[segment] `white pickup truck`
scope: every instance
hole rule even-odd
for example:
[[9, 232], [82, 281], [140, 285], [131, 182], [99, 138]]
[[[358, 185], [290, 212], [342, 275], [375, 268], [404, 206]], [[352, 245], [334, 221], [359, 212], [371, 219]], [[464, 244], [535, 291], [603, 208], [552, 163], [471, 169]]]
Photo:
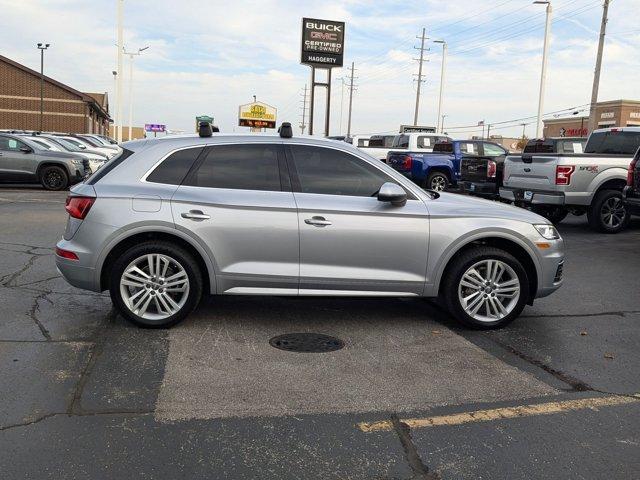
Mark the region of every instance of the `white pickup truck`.
[[626, 183], [627, 171], [635, 152], [640, 146], [640, 127], [622, 127], [595, 130], [589, 137], [583, 154], [550, 154], [536, 153], [507, 156], [504, 167], [503, 185], [500, 189], [500, 197], [517, 205], [527, 207], [545, 216], [555, 222], [559, 222], [570, 212], [576, 215], [586, 214], [590, 225], [593, 229], [607, 233], [618, 233], [629, 223], [629, 215], [623, 203], [622, 191]]
[[394, 151], [399, 150], [418, 153], [429, 153], [433, 152], [433, 148], [436, 143], [449, 142], [453, 140], [446, 135], [434, 133], [412, 132], [405, 133], [400, 133], [394, 137], [390, 151]]
[[382, 161], [386, 161], [387, 154], [393, 143], [395, 135], [371, 135], [369, 136], [354, 136], [352, 142], [353, 145], [375, 158], [376, 158]]

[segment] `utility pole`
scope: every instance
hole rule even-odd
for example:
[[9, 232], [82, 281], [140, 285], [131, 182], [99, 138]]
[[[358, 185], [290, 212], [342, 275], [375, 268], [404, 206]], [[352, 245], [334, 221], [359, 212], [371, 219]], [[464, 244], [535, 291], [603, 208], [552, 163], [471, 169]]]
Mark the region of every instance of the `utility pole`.
[[123, 53], [124, 49], [123, 40], [123, 6], [124, 0], [116, 0], [117, 4], [117, 74], [116, 109], [117, 112], [116, 139], [118, 143], [122, 142], [122, 89]]
[[354, 88], [354, 73], [355, 71], [354, 62], [352, 62], [350, 70], [349, 89], [349, 101], [348, 118], [347, 133], [347, 137], [351, 137], [351, 131], [352, 109], [352, 104]]
[[444, 119], [449, 115], [443, 114], [441, 117], [441, 125], [440, 123], [441, 129], [441, 133], [444, 133]]
[[589, 132], [592, 132], [596, 127], [595, 109], [598, 98], [599, 85], [605, 36], [606, 32], [606, 25], [608, 21], [608, 9], [610, 0], [604, 0], [603, 13], [601, 23], [595, 70], [591, 98], [589, 119], [588, 128]]
[[128, 137], [128, 141], [132, 140], [132, 134], [133, 112], [133, 64], [134, 56], [138, 56], [141, 55], [141, 52], [149, 48], [148, 46], [141, 48], [136, 52], [128, 52], [124, 51], [123, 53], [129, 56], [129, 64], [130, 68], [129, 75], [129, 114]]
[[549, 40], [552, 12], [552, 6], [550, 1], [546, 0], [535, 0], [534, 4], [546, 4], [546, 18], [542, 62], [541, 76], [539, 93], [538, 112], [537, 117], [536, 138], [543, 138], [543, 124], [542, 119], [546, 78], [547, 59], [548, 53]]
[[306, 122], [306, 113], [307, 93], [307, 84], [305, 84], [303, 96], [303, 101], [302, 118], [300, 126], [301, 130], [301, 134], [305, 135], [304, 134], [304, 131], [306, 127], [305, 120]]
[[523, 128], [522, 137], [524, 140], [525, 136], [525, 132], [526, 126], [527, 124], [525, 123], [523, 123], [521, 124]]
[[490, 136], [490, 134], [491, 124], [487, 124], [487, 140], [489, 140]]
[[413, 125], [417, 125], [418, 121], [418, 117], [420, 96], [422, 79], [422, 71], [424, 56], [424, 43], [426, 38], [425, 35], [425, 29], [423, 26], [421, 37], [415, 37], [421, 39], [420, 54], [420, 59], [414, 59], [419, 61], [419, 68], [418, 75], [415, 108]]
[[44, 52], [51, 44], [46, 44], [38, 43], [37, 47], [40, 51], [41, 60], [40, 79], [40, 112], [39, 131], [42, 132], [43, 130], [44, 100], [44, 76], [43, 72], [44, 68]]
[[437, 126], [436, 130], [443, 134], [443, 130], [439, 123], [441, 118], [442, 105], [444, 84], [445, 71], [446, 63], [447, 45], [446, 41], [442, 40], [434, 40], [434, 43], [442, 43], [442, 56], [441, 71], [440, 86], [438, 106], [437, 117]]
[[340, 77], [341, 85], [341, 94], [340, 111], [339, 132], [340, 136], [342, 134], [343, 122], [343, 116], [344, 94], [344, 88], [345, 84], [344, 77]]

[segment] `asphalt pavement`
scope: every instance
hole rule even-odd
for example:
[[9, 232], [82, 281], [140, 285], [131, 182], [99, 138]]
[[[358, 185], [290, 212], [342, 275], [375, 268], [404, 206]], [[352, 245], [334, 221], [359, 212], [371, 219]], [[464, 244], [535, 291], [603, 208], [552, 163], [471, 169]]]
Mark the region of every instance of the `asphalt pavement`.
[[[590, 232], [583, 217], [570, 217], [559, 226], [566, 243], [565, 285], [556, 293], [526, 308], [521, 318], [503, 330], [484, 332], [462, 329], [434, 303], [421, 299], [207, 297], [188, 320], [170, 330], [144, 330], [133, 327], [114, 312], [108, 295], [81, 291], [67, 285], [55, 271], [52, 247], [65, 229], [64, 194], [29, 188], [1, 187], [0, 196], [0, 477], [10, 479], [52, 478], [327, 479], [519, 479], [619, 479], [640, 478], [640, 280], [640, 222], [637, 218], [626, 232], [613, 236]], [[269, 339], [291, 332], [314, 332], [335, 336], [344, 342], [343, 349], [325, 353], [297, 353], [274, 349]]]

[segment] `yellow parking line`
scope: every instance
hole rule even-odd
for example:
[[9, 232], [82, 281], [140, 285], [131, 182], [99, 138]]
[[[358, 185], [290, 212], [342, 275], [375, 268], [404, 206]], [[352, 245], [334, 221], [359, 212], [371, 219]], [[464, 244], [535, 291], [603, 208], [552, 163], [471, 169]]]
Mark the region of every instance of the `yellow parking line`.
[[[412, 428], [418, 428], [438, 426], [454, 426], [469, 423], [534, 416], [539, 415], [546, 415], [585, 409], [596, 409], [600, 407], [606, 407], [640, 402], [640, 395], [630, 396], [614, 395], [612, 396], [561, 401], [510, 407], [471, 411], [454, 414], [421, 418], [404, 419], [400, 421]], [[391, 421], [370, 422], [357, 423], [358, 428], [364, 432], [392, 430], [393, 426]]]

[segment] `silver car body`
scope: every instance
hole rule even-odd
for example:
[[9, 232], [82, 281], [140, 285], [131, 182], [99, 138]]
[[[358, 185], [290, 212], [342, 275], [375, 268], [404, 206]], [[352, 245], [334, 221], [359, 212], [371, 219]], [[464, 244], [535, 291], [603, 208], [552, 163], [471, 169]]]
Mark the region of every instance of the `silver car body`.
[[[449, 261], [460, 249], [472, 242], [489, 238], [514, 244], [529, 257], [536, 287], [530, 298], [549, 295], [562, 284], [555, 276], [564, 256], [562, 239], [544, 240], [532, 224], [549, 224], [547, 220], [528, 211], [502, 204], [448, 193], [432, 196], [386, 165], [346, 143], [308, 137], [284, 139], [276, 136], [215, 134], [210, 138], [175, 137], [127, 142], [122, 146], [135, 154], [113, 169], [93, 185], [81, 184], [72, 189], [71, 195], [96, 196], [97, 200], [85, 220], [69, 219], [64, 236], [57, 246], [77, 253], [79, 261], [56, 257], [57, 267], [72, 285], [97, 292], [107, 288], [101, 277], [106, 257], [121, 242], [134, 235], [150, 232], [173, 236], [188, 242], [199, 255], [206, 266], [211, 294], [343, 295], [386, 296], [437, 296], [442, 275]], [[408, 192], [409, 198], [404, 207], [382, 202], [373, 197], [309, 194], [296, 191], [256, 191], [180, 186], [146, 182], [146, 177], [165, 159], [176, 150], [213, 145], [250, 143], [309, 145], [345, 152], [375, 167]]]

